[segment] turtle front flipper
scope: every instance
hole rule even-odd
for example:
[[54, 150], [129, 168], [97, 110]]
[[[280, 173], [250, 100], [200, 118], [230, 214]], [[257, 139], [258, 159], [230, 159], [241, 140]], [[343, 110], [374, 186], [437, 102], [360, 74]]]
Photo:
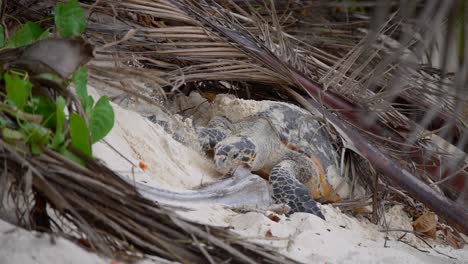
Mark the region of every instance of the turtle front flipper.
[[290, 213], [299, 212], [304, 212], [313, 214], [325, 220], [325, 218], [317, 204], [312, 197], [309, 189], [295, 177], [300, 173], [296, 161], [290, 160], [284, 160], [274, 167], [272, 169], [270, 179], [273, 189], [273, 199], [278, 203], [286, 203], [291, 209]]

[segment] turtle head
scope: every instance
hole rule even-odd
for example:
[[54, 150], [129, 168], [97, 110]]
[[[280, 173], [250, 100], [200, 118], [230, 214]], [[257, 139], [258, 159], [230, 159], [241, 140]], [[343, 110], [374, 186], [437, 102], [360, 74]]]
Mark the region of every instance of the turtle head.
[[222, 173], [227, 173], [239, 166], [246, 166], [250, 168], [254, 167], [254, 164], [256, 156], [256, 148], [255, 144], [249, 137], [243, 136], [233, 136], [225, 139], [217, 144], [215, 148], [214, 159], [216, 166], [217, 170]]

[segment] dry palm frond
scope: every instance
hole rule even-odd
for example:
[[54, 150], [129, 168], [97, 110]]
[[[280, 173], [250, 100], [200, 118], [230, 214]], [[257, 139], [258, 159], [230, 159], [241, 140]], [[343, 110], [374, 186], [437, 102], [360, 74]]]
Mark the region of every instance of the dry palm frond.
[[[18, 188], [11, 192], [15, 200], [22, 197], [18, 194], [32, 192], [36, 195], [34, 203], [26, 204], [26, 208], [32, 208], [30, 218], [21, 219], [21, 224], [33, 227], [42, 231], [52, 231], [71, 234], [78, 233], [71, 238], [80, 239], [82, 244], [88, 245], [110, 256], [117, 252], [132, 255], [134, 249], [170, 260], [179, 261], [183, 263], [204, 263], [208, 257], [217, 263], [232, 257], [233, 262], [246, 263], [253, 263], [266, 260], [277, 263], [284, 263], [289, 261], [270, 250], [238, 240], [224, 228], [205, 226], [188, 222], [167, 209], [161, 208], [156, 204], [141, 197], [132, 185], [104, 166], [93, 160], [88, 160], [85, 168], [52, 151], [47, 150], [39, 156], [27, 158], [19, 154], [15, 148], [4, 141], [0, 141], [2, 162], [5, 164], [2, 179], [12, 183]], [[52, 208], [56, 217], [50, 219], [46, 204]], [[28, 186], [30, 190], [22, 190]]]
[[[426, 142], [435, 120], [441, 120], [442, 141], [455, 143], [462, 151], [468, 136], [466, 131], [467, 117], [459, 112], [466, 100], [466, 58], [459, 63], [460, 67], [453, 76], [443, 66], [441, 73], [422, 66], [420, 61], [427, 51], [432, 26], [441, 24], [458, 1], [431, 2], [413, 7], [378, 1], [371, 6], [379, 16], [373, 20], [364, 16], [346, 17], [346, 21], [327, 19], [342, 13], [336, 8], [318, 1], [299, 1], [294, 5], [265, 5], [256, 1], [125, 0], [119, 1], [102, 0], [83, 5], [89, 12], [87, 37], [96, 47], [96, 60], [90, 67], [94, 80], [105, 82], [148, 101], [157, 95], [165, 99], [177, 90], [206, 87], [214, 83], [224, 91], [244, 86], [247, 94], [261, 94], [258, 98], [280, 98], [302, 104], [307, 108], [322, 113], [338, 131], [348, 145], [368, 159], [373, 167], [389, 178], [379, 177], [374, 186], [385, 186], [413, 205], [415, 199], [424, 202], [462, 231], [467, 232], [468, 212], [423, 182], [441, 184], [442, 176], [434, 178], [433, 170], [454, 178], [466, 172], [462, 161], [454, 165], [445, 162], [456, 157]], [[77, 173], [67, 165], [60, 171], [46, 171], [39, 159], [32, 174], [41, 193], [46, 193], [54, 208], [64, 215], [97, 246], [104, 250], [109, 243], [115, 248], [134, 246], [143, 251], [171, 259], [184, 261], [193, 257], [198, 260], [207, 254], [217, 262], [227, 252], [239, 260], [264, 256], [273, 262], [272, 253], [254, 253], [255, 246], [237, 241], [227, 244], [218, 239], [227, 237], [225, 232], [215, 228], [212, 236], [199, 225], [189, 224], [136, 195], [133, 188], [97, 162], [89, 162], [94, 175], [87, 170]], [[59, 164], [65, 162], [49, 152], [40, 158]], [[417, 111], [427, 114], [419, 125], [412, 118]], [[127, 87], [129, 77], [143, 84]], [[64, 199], [58, 199], [65, 187], [69, 190]], [[209, 243], [213, 248], [200, 245], [196, 241]], [[33, 15], [44, 13], [39, 6]], [[51, 183], [58, 192], [46, 189]], [[30, 172], [18, 175], [23, 180]], [[21, 166], [24, 160], [12, 160]], [[235, 84], [226, 88], [225, 81]], [[413, 10], [420, 16], [414, 20]], [[73, 208], [84, 208], [74, 213]], [[315, 8], [303, 9], [311, 4]], [[103, 191], [102, 197], [94, 194]], [[128, 210], [120, 211], [124, 205]]]

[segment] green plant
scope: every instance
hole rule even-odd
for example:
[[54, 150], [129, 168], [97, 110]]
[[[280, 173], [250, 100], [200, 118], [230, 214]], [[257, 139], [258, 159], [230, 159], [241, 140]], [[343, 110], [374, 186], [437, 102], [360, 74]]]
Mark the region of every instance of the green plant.
[[[0, 110], [16, 119], [13, 126], [8, 119], [0, 118], [1, 135], [8, 142], [22, 142], [30, 147], [31, 152], [37, 154], [42, 152], [43, 148], [52, 149], [73, 160], [83, 164], [83, 160], [75, 155], [70, 146], [92, 159], [91, 145], [105, 137], [110, 131], [114, 124], [114, 113], [108, 98], [103, 96], [95, 103], [93, 98], [88, 94], [87, 87], [88, 75], [85, 66], [75, 72], [70, 80], [63, 80], [51, 73], [45, 73], [35, 76], [45, 80], [51, 80], [62, 85], [66, 88], [70, 83], [74, 84], [84, 115], [84, 117], [73, 111], [66, 113], [67, 103], [71, 102], [60, 95], [53, 98], [33, 93], [37, 87], [30, 80], [30, 76], [26, 71], [10, 69], [0, 73], [0, 85], [4, 86], [3, 102], [0, 102]], [[71, 0], [66, 3], [57, 3], [55, 11], [55, 25], [58, 36], [63, 38], [78, 36], [85, 32], [86, 22], [84, 12], [77, 0]], [[0, 25], [0, 48], [17, 48], [31, 44], [37, 41], [48, 37], [49, 30], [44, 29], [37, 23], [28, 21], [8, 39], [4, 41], [4, 29]]]

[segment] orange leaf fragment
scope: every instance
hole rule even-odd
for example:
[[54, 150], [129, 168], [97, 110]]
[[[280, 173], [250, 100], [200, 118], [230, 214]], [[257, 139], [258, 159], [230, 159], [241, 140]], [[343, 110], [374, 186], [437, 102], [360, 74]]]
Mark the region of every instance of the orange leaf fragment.
[[436, 229], [438, 221], [437, 215], [434, 212], [428, 211], [424, 213], [413, 222], [413, 226], [415, 230], [421, 233], [423, 233], [435, 239], [436, 237]]
[[453, 248], [455, 249], [459, 249], [463, 248], [462, 238], [458, 235], [449, 227], [446, 226], [442, 229], [445, 236], [445, 239], [448, 244]]
[[139, 163], [139, 167], [143, 170], [147, 170], [149, 168], [148, 164], [144, 163], [146, 162], [140, 161]]
[[213, 103], [216, 98], [217, 94], [216, 93], [212, 93], [208, 92], [204, 94], [204, 95], [208, 102]]

